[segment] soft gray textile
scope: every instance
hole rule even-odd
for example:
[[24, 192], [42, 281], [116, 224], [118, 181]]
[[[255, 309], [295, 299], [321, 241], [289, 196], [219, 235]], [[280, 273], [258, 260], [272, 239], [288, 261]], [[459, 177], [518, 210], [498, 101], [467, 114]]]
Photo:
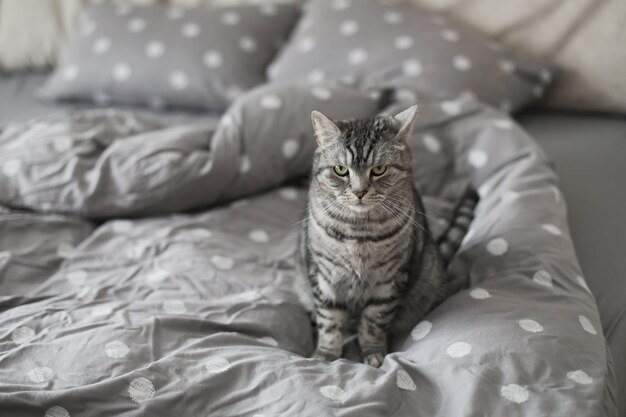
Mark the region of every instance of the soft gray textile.
[[127, 5], [100, 4], [89, 6], [81, 16], [76, 34], [61, 64], [41, 92], [42, 98], [66, 101], [91, 101], [102, 105], [115, 104], [138, 105], [159, 109], [176, 107], [205, 109], [222, 111], [242, 92], [264, 81], [265, 68], [289, 33], [297, 18], [299, 11], [297, 7], [286, 5], [267, 7], [244, 6], [219, 9], [204, 8], [188, 9], [157, 5], [133, 8]]
[[23, 124], [9, 124], [0, 131], [0, 146], [4, 145], [0, 154], [0, 203], [10, 204], [15, 207], [71, 213], [94, 218], [102, 217], [157, 214], [203, 207], [274, 186], [291, 177], [307, 173], [310, 168], [310, 156], [315, 144], [309, 115], [313, 109], [320, 109], [336, 118], [365, 117], [376, 113], [378, 100], [352, 88], [341, 86], [280, 85], [259, 87], [235, 102], [215, 129], [204, 124], [189, 124], [174, 126], [163, 126], [130, 113], [101, 110], [78, 112], [69, 117], [59, 116]]
[[553, 160], [560, 179], [560, 186], [568, 204], [568, 216], [576, 251], [589, 286], [597, 301], [605, 334], [612, 352], [619, 389], [617, 397], [620, 408], [620, 416], [626, 417], [626, 279], [626, 259], [623, 255], [626, 244], [626, 223], [623, 218], [626, 205], [626, 191], [620, 179], [626, 178], [626, 167], [623, 157], [626, 153], [626, 117], [618, 117], [560, 112], [533, 112], [522, 115], [519, 122], [536, 138]]
[[[614, 381], [595, 301], [587, 289], [569, 237], [564, 203], [548, 160], [532, 139], [504, 115], [465, 97], [442, 101], [422, 98], [422, 111], [411, 145], [415, 157], [416, 182], [427, 198], [432, 224], [438, 231], [469, 180], [482, 195], [472, 228], [451, 268], [450, 297], [408, 335], [393, 341], [393, 350], [379, 370], [348, 360], [325, 363], [307, 358], [313, 348], [309, 319], [292, 291], [297, 226], [306, 197], [303, 189], [282, 187], [260, 194], [252, 194], [307, 170], [312, 147], [310, 134], [285, 135], [299, 131], [285, 121], [307, 124], [311, 105], [333, 116], [330, 110], [376, 112], [373, 103], [345, 110], [347, 103], [371, 103], [354, 91], [330, 85], [314, 96], [307, 86], [262, 87], [239, 100], [223, 118], [216, 132], [204, 132], [204, 140], [188, 140], [198, 133], [184, 126], [164, 129], [125, 114], [75, 117], [96, 130], [80, 129], [82, 138], [126, 130], [129, 136], [99, 143], [105, 154], [136, 152], [117, 143], [142, 141], [152, 153], [165, 155], [166, 167], [177, 167], [176, 181], [162, 183], [163, 199], [152, 199], [150, 172], [160, 181], [154, 164], [136, 162], [133, 174], [149, 180], [138, 184], [130, 175], [116, 175], [115, 164], [99, 173], [101, 182], [115, 180], [151, 202], [149, 210], [140, 204], [130, 206], [141, 219], [109, 219], [70, 253], [58, 271], [29, 293], [4, 297], [0, 303], [0, 413], [16, 416], [170, 415], [427, 416], [506, 415], [560, 415], [615, 416]], [[5, 154], [21, 147], [24, 136], [49, 141], [49, 122], [33, 122], [30, 129], [17, 127], [0, 142], [0, 197], [9, 189], [13, 196], [0, 202], [7, 205], [22, 195], [33, 208], [81, 213], [71, 198], [82, 190], [71, 172], [82, 173], [76, 154], [85, 143], [75, 140], [60, 153], [65, 165], [41, 170], [28, 153], [14, 153], [9, 176]], [[195, 186], [193, 193], [209, 195], [202, 205], [248, 194], [244, 199], [192, 214], [175, 212], [185, 207], [169, 201], [184, 199], [180, 194], [202, 171], [209, 142], [224, 151], [212, 175], [223, 179], [218, 198], [211, 187]], [[412, 93], [404, 91], [386, 112], [394, 112], [414, 102]], [[298, 144], [292, 165], [284, 144], [288, 136]], [[44, 198], [49, 183], [67, 199]], [[114, 188], [104, 188], [102, 202], [119, 197]], [[242, 156], [250, 156], [250, 170], [240, 171]], [[46, 182], [36, 181], [33, 173], [46, 172]], [[169, 157], [184, 148], [184, 159]], [[162, 213], [159, 217], [144, 217], [145, 212]], [[352, 342], [347, 349], [355, 360]]]
[[517, 110], [540, 97], [553, 76], [550, 66], [515, 57], [503, 50], [498, 44], [458, 26], [433, 13], [421, 10], [406, 1], [358, 0], [310, 0], [290, 41], [268, 69], [269, 78], [276, 80], [308, 80], [312, 82], [341, 79], [370, 86], [390, 85], [422, 89], [432, 94], [457, 95], [470, 92], [484, 101], [507, 111]]

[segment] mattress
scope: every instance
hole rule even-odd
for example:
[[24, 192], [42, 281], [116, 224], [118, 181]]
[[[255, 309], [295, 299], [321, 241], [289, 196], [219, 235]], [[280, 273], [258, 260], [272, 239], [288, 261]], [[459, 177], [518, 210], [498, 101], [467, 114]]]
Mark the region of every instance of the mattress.
[[[2, 337], [20, 346], [37, 339], [42, 357], [48, 357], [55, 343], [68, 351], [51, 366], [40, 366], [35, 359], [21, 377], [8, 371], [0, 404], [25, 407], [23, 415], [83, 401], [102, 413], [110, 409], [97, 400], [102, 393], [119, 400], [118, 409], [138, 405], [151, 411], [188, 402], [185, 412], [206, 410], [203, 395], [211, 391], [213, 412], [280, 414], [314, 407], [318, 415], [333, 409], [335, 415], [358, 415], [358, 410], [380, 411], [389, 398], [396, 398], [399, 416], [426, 406], [430, 414], [455, 415], [468, 406], [481, 411], [481, 402], [498, 405], [484, 410], [535, 415], [536, 407], [587, 408], [588, 415], [601, 415], [601, 407], [566, 397], [536, 402], [540, 385], [511, 380], [523, 376], [541, 379], [546, 365], [532, 356], [510, 357], [487, 368], [479, 361], [461, 365], [442, 361], [421, 340], [430, 335], [452, 359], [472, 358], [471, 349], [479, 350], [468, 330], [479, 316], [486, 320], [494, 311], [480, 309], [467, 316], [466, 300], [486, 300], [503, 290], [487, 278], [498, 270], [498, 264], [484, 263], [468, 275], [470, 260], [503, 251], [504, 243], [486, 232], [494, 225], [484, 225], [474, 245], [467, 244], [453, 265], [452, 297], [445, 308], [423, 322], [383, 365], [382, 377], [346, 359], [325, 368], [306, 359], [312, 344], [307, 319], [288, 289], [293, 272], [293, 226], [304, 201], [304, 191], [296, 185], [281, 186], [291, 175], [277, 176], [262, 184], [245, 182], [187, 206], [184, 199], [162, 196], [156, 212], [147, 211], [133, 203], [104, 212], [90, 211], [89, 200], [59, 201], [44, 193], [33, 199], [22, 199], [18, 206], [46, 214], [43, 219], [12, 211], [11, 236], [24, 235], [24, 246], [31, 246], [47, 230], [62, 230], [65, 245], [56, 245], [52, 255], [43, 247], [22, 282], [9, 285], [0, 305], [5, 314]], [[531, 139], [501, 114], [469, 102], [461, 117], [443, 117], [433, 109], [417, 130], [421, 142], [415, 144], [417, 157], [437, 181], [418, 184], [426, 192], [429, 211], [444, 224], [458, 192], [465, 189], [467, 173], [450, 175], [458, 160], [475, 167], [484, 166], [484, 157], [472, 152], [462, 141], [489, 140], [488, 129], [512, 129], [511, 139], [495, 146], [503, 156], [496, 180], [482, 182], [483, 210], [503, 198], [513, 203], [520, 195], [506, 194], [501, 182], [510, 174], [514, 185], [552, 187], [555, 177], [542, 165], [548, 161]], [[619, 299], [609, 275], [592, 271], [583, 264], [584, 275], [597, 298], [609, 344], [613, 349], [623, 349], [624, 342]], [[174, 136], [253, 131], [268, 125], [246, 126], [239, 106], [226, 118], [187, 116], [191, 120], [205, 120], [199, 125], [167, 132]], [[14, 79], [2, 80], [2, 91], [10, 91], [23, 110], [1, 113], [4, 123], [58, 111], [35, 105], [29, 94], [41, 80], [27, 79], [18, 90]], [[42, 123], [58, 126], [76, 117], [108, 124], [112, 120], [129, 120], [140, 135], [161, 130], [152, 119], [123, 112], [55, 116]], [[560, 121], [564, 130], [571, 126], [566, 116], [530, 114], [521, 117], [541, 143]], [[71, 356], [94, 348], [83, 341], [95, 340], [112, 364], [95, 358], [79, 363], [58, 382], [54, 369]], [[607, 389], [593, 392], [598, 399], [617, 395], [609, 382], [613, 372], [624, 381], [624, 365], [614, 350], [615, 367], [593, 376], [594, 383], [605, 380]], [[267, 390], [261, 405], [248, 402], [252, 388], [239, 385], [244, 394], [227, 391], [229, 384], [239, 384], [248, 377]], [[458, 403], [437, 409], [432, 395], [450, 399], [454, 379], [463, 383], [466, 396], [457, 397]], [[473, 342], [459, 341], [431, 326], [439, 318]], [[545, 201], [541, 194], [525, 193], [539, 205], [543, 201], [561, 214], [558, 189]], [[490, 321], [492, 327], [479, 330], [501, 342], [504, 350], [489, 350], [489, 355], [512, 352], [505, 339], [497, 339], [498, 326]], [[530, 334], [543, 332], [545, 328], [534, 320], [509, 317]], [[597, 340], [586, 345], [581, 338], [570, 351], [599, 354]], [[590, 374], [572, 369], [566, 378], [572, 386], [589, 381]], [[33, 383], [53, 388], [53, 396], [41, 397], [26, 385]], [[543, 230], [569, 240], [566, 223]], [[585, 332], [599, 334], [587, 312], [580, 324]], [[553, 160], [566, 153], [569, 143], [552, 149], [546, 140]], [[238, 155], [242, 144], [226, 141], [227, 155]], [[623, 124], [621, 120], [608, 119], [607, 137]], [[51, 313], [30, 326], [21, 320], [32, 320], [42, 308]], [[443, 158], [431, 166], [427, 154], [437, 148]], [[573, 252], [566, 248], [567, 268], [577, 269]], [[551, 280], [541, 274], [528, 282], [545, 286]], [[292, 397], [285, 386], [303, 386], [305, 391]], [[520, 161], [533, 169], [527, 176], [514, 165]], [[568, 326], [547, 332], [567, 338]], [[182, 278], [184, 291], [169, 281], [172, 275]], [[159, 257], [159, 263], [141, 266], [139, 260]], [[578, 287], [576, 295], [586, 307], [592, 306]], [[478, 384], [466, 373], [469, 369], [488, 384]], [[140, 340], [131, 336], [132, 328], [147, 332]], [[565, 178], [561, 181], [568, 199], [573, 194]], [[421, 139], [433, 130], [440, 142]], [[212, 209], [190, 214], [183, 212], [213, 205]], [[425, 393], [409, 400], [406, 394], [417, 391]], [[578, 248], [590, 248], [579, 235]], [[118, 362], [131, 354], [131, 366]], [[447, 387], [440, 385], [442, 376], [449, 380]], [[511, 367], [497, 372], [498, 363]], [[475, 173], [477, 184], [486, 179]], [[256, 246], [269, 240], [275, 245]], [[122, 283], [112, 272], [123, 274]], [[434, 100], [430, 105], [435, 110], [440, 105]], [[210, 295], [193, 297], [194, 291]], [[430, 365], [419, 357], [435, 360]], [[281, 167], [287, 174], [296, 169]], [[61, 269], [54, 261], [63, 258]], [[8, 355], [4, 363], [15, 363]], [[526, 403], [529, 409], [514, 408]], [[231, 165], [241, 168], [241, 160]], [[49, 328], [49, 335], [38, 330]]]

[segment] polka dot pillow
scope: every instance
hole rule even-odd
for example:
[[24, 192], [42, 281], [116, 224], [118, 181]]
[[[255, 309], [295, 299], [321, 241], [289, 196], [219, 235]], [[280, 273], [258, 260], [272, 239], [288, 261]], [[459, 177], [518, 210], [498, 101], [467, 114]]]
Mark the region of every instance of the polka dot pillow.
[[424, 11], [405, 1], [359, 0], [310, 0], [306, 7], [306, 11], [288, 45], [268, 69], [268, 76], [274, 80], [305, 79], [313, 83], [329, 80], [342, 80], [348, 83], [358, 82], [365, 86], [387, 86], [406, 87], [446, 96], [471, 93], [486, 102], [507, 111], [516, 110], [541, 96], [552, 77], [551, 69], [544, 65], [516, 58], [503, 51], [500, 46], [473, 33], [454, 26], [437, 15]]
[[245, 6], [214, 9], [203, 7], [192, 9], [158, 5], [132, 7], [126, 4], [99, 4], [87, 7], [79, 19], [77, 31], [64, 60], [40, 92], [42, 98], [60, 101], [92, 101], [102, 105], [117, 104], [147, 106], [157, 109], [169, 107], [194, 108], [223, 111], [239, 93], [265, 81], [265, 69], [297, 20], [299, 9], [293, 6], [277, 6], [267, 7]]

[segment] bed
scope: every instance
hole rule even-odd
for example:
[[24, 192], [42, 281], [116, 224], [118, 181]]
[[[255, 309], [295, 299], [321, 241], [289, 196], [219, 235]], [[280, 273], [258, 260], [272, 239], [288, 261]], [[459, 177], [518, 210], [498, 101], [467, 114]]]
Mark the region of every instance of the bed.
[[[0, 141], [0, 251], [0, 362], [0, 410], [17, 416], [138, 415], [342, 415], [483, 415], [618, 415], [618, 385], [626, 376], [619, 352], [624, 350], [623, 301], [604, 259], [619, 245], [606, 240], [604, 257], [587, 235], [613, 232], [608, 238], [621, 239], [610, 217], [596, 212], [599, 224], [588, 225], [590, 195], [606, 194], [591, 185], [583, 194], [571, 164], [584, 152], [586, 160], [594, 161], [584, 143], [586, 125], [597, 137], [598, 167], [583, 178], [605, 184], [600, 169], [622, 144], [626, 123], [620, 118], [537, 112], [521, 113], [517, 122], [507, 114], [468, 95], [442, 97], [420, 89], [380, 87], [381, 94], [336, 82], [305, 83], [298, 81], [264, 84], [241, 95], [225, 112], [166, 114], [131, 110], [39, 105], [33, 97], [46, 74], [20, 74], [0, 80], [2, 105]], [[411, 144], [415, 160], [416, 184], [424, 195], [435, 235], [446, 227], [453, 207], [469, 183], [482, 195], [474, 223], [450, 269], [449, 298], [406, 335], [395, 341], [380, 370], [361, 365], [353, 339], [346, 342], [346, 358], [327, 364], [309, 357], [314, 347], [309, 319], [293, 289], [297, 224], [306, 199], [305, 180], [313, 145], [308, 115], [313, 108], [342, 118], [393, 113], [414, 103], [418, 97], [421, 113]], [[570, 203], [571, 230], [583, 267], [579, 266], [566, 215], [566, 201]], [[552, 160], [562, 175], [558, 182]]]

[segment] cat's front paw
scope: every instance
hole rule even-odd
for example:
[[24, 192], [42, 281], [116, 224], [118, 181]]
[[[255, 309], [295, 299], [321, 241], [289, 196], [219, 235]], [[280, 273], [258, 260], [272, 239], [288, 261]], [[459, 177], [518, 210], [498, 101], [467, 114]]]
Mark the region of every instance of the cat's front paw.
[[337, 359], [339, 359], [339, 356], [331, 352], [325, 351], [318, 349], [316, 349], [313, 353], [311, 357], [314, 358], [320, 359], [326, 361], [331, 362]]
[[384, 360], [384, 354], [382, 353], [374, 352], [376, 353], [366, 354], [362, 362], [373, 367], [378, 368], [381, 366]]

